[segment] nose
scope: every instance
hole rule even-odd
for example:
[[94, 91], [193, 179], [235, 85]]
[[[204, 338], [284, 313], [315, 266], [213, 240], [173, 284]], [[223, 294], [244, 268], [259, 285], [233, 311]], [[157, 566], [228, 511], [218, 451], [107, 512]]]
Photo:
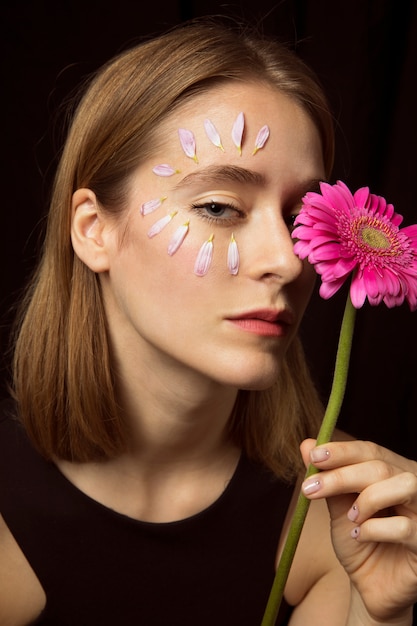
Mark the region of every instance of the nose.
[[294, 241], [291, 236], [289, 228], [283, 217], [275, 214], [272, 219], [265, 219], [257, 225], [257, 236], [252, 236], [246, 265], [247, 273], [252, 279], [275, 280], [283, 284], [287, 284], [296, 280], [302, 274], [304, 263], [294, 253]]

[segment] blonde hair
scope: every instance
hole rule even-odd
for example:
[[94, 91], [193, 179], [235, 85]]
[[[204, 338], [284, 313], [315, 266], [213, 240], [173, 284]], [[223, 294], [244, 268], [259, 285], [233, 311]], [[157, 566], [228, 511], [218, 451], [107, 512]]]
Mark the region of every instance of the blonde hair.
[[[54, 184], [43, 251], [39, 265], [22, 304], [22, 313], [19, 319], [14, 356], [14, 392], [20, 416], [32, 441], [46, 458], [58, 457], [78, 461], [112, 458], [125, 448], [125, 428], [117, 402], [102, 299], [98, 277], [80, 261], [73, 251], [70, 238], [70, 211], [72, 194], [79, 187], [88, 187], [94, 191], [104, 211], [116, 217], [124, 210], [129, 189], [129, 178], [141, 161], [148, 158], [161, 121], [191, 97], [225, 81], [262, 81], [287, 94], [306, 110], [319, 131], [326, 168], [330, 173], [333, 157], [333, 122], [324, 96], [313, 73], [286, 47], [243, 29], [232, 28], [210, 19], [186, 24], [124, 52], [104, 66], [91, 81], [76, 110], [63, 151]], [[240, 392], [230, 424], [232, 437], [253, 457], [260, 459], [282, 476], [299, 464], [298, 444], [305, 435], [314, 435], [322, 410], [307, 370], [298, 338], [289, 349], [283, 371], [273, 388], [260, 392]]]

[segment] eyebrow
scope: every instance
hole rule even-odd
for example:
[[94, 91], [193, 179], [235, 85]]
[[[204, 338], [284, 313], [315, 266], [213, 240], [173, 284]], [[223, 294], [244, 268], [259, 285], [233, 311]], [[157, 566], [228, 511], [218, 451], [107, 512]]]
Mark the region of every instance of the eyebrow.
[[211, 166], [189, 174], [182, 179], [174, 188], [176, 190], [189, 186], [197, 184], [205, 184], [213, 182], [231, 182], [242, 183], [260, 186], [266, 184], [266, 177], [258, 172], [237, 166], [227, 165], [225, 166]]

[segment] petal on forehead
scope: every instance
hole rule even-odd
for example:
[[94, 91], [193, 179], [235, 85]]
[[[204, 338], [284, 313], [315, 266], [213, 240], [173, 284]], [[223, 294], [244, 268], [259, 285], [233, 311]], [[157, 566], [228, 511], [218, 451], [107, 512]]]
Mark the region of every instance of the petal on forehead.
[[240, 112], [237, 117], [233, 125], [232, 130], [232, 139], [240, 154], [242, 153], [242, 141], [245, 121], [243, 112]]
[[180, 142], [186, 156], [193, 159], [198, 164], [198, 160], [196, 154], [196, 144], [194, 135], [191, 131], [186, 129], [180, 128], [178, 131]]
[[210, 119], [205, 119], [204, 121], [204, 125], [206, 132], [207, 135], [211, 142], [217, 147], [224, 151], [224, 147], [223, 147], [219, 133]]
[[255, 146], [252, 154], [255, 155], [257, 151], [261, 149], [265, 144], [270, 135], [270, 131], [268, 125], [264, 125], [260, 130], [257, 135], [255, 142]]

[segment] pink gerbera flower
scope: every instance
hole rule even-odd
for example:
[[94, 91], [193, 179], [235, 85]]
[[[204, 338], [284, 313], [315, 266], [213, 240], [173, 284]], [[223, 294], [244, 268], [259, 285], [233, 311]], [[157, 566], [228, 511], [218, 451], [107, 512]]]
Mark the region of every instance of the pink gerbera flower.
[[326, 299], [331, 297], [344, 283], [352, 272], [350, 295], [354, 306], [359, 309], [367, 298], [371, 305], [377, 305], [383, 301], [390, 308], [402, 304], [406, 299], [412, 311], [417, 310], [417, 224], [399, 229], [403, 217], [395, 212], [392, 204], [388, 204], [384, 198], [370, 193], [366, 186], [352, 194], [343, 182], [339, 181], [334, 185], [320, 183], [321, 193], [308, 192], [303, 199], [303, 206], [295, 221], [296, 227], [292, 234], [297, 240], [293, 250], [301, 259], [308, 258], [321, 278], [320, 295]]

